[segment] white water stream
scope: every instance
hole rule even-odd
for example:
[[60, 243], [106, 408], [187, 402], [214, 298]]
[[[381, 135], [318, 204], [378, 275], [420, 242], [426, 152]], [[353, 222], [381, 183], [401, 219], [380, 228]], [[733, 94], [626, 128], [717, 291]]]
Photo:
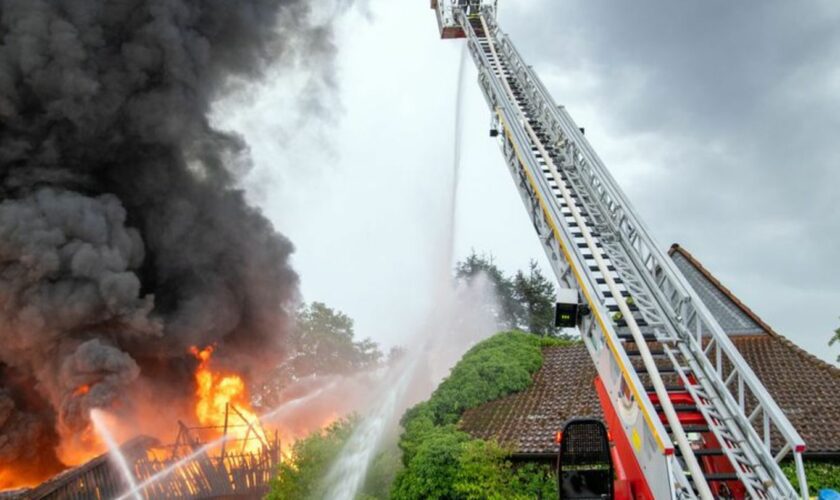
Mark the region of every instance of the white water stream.
[[125, 456], [105, 423], [103, 413], [97, 409], [92, 409], [90, 415], [91, 421], [97, 434], [104, 440], [109, 450], [109, 454], [111, 458], [116, 464], [122, 474], [124, 479], [130, 488], [134, 493], [133, 495], [136, 500], [142, 500], [142, 498], [136, 490], [137, 486], [136, 481], [132, 473]]
[[453, 325], [452, 316], [457, 313], [455, 303], [458, 299], [452, 285], [451, 270], [453, 265], [458, 192], [462, 150], [462, 106], [468, 51], [465, 43], [461, 53], [456, 94], [454, 143], [452, 177], [447, 210], [447, 219], [441, 244], [444, 253], [435, 264], [435, 271], [439, 284], [434, 302], [436, 307], [433, 313], [436, 317], [414, 341], [406, 358], [391, 370], [382, 382], [382, 394], [370, 413], [364, 416], [323, 481], [327, 488], [323, 498], [329, 500], [353, 500], [362, 486], [369, 468], [379, 449], [387, 430], [396, 423], [406, 403], [409, 389], [418, 374], [418, 367], [428, 365], [426, 358], [433, 355], [439, 346], [434, 345], [440, 334], [445, 335]]
[[[411, 360], [404, 360], [393, 375], [397, 376], [396, 382], [391, 384], [372, 412], [361, 421], [342, 451], [337, 462], [333, 466], [325, 479], [325, 484], [329, 485], [324, 498], [336, 500], [353, 500], [361, 487], [367, 473], [368, 467], [375, 457], [388, 426], [392, 423], [400, 408], [414, 374], [418, 356], [413, 356]], [[389, 382], [393, 380], [390, 373], [384, 379]]]
[[[150, 486], [167, 477], [183, 466], [205, 453], [220, 446], [230, 440], [236, 437], [232, 434], [228, 434], [206, 444], [180, 459], [165, 469], [148, 478], [138, 485], [132, 481], [130, 490], [123, 493], [117, 500], [123, 500], [131, 496], [138, 498], [140, 493]], [[265, 423], [275, 421], [287, 413], [317, 398], [324, 392], [331, 388], [337, 382], [333, 382], [328, 385], [301, 397], [286, 402], [269, 412], [260, 417], [260, 422]]]

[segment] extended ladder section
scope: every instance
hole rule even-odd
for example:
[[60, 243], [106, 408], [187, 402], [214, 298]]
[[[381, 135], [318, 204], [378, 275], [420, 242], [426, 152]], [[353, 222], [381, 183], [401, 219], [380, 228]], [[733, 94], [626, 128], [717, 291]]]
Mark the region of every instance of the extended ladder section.
[[[447, 26], [449, 37], [465, 36], [479, 72], [479, 83], [494, 114], [491, 135], [497, 136], [505, 158], [561, 286], [578, 290], [590, 313], [582, 317], [579, 328], [599, 373], [599, 384], [615, 418], [610, 433], [630, 451], [645, 485], [635, 485], [638, 496], [658, 498], [808, 498], [801, 457], [806, 445], [717, 322], [669, 257], [661, 250], [583, 134], [563, 107], [557, 106], [532, 69], [526, 65], [508, 37], [496, 26], [494, 6], [473, 0], [455, 1], [446, 8], [455, 25]], [[796, 461], [800, 490], [796, 491], [780, 469], [779, 462], [791, 453]], [[434, 0], [433, 8], [444, 9]]]

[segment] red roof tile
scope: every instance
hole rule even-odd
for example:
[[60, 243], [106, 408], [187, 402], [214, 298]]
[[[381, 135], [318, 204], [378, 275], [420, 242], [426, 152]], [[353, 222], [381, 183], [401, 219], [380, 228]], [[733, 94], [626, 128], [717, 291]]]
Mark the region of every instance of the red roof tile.
[[601, 416], [601, 409], [593, 384], [596, 372], [586, 348], [582, 344], [573, 346], [544, 348], [544, 363], [535, 376], [534, 384], [526, 390], [466, 411], [461, 420], [461, 427], [475, 437], [486, 439], [493, 438], [512, 448], [518, 453], [543, 453], [555, 451], [554, 438], [556, 432], [562, 429], [564, 423], [573, 417]]

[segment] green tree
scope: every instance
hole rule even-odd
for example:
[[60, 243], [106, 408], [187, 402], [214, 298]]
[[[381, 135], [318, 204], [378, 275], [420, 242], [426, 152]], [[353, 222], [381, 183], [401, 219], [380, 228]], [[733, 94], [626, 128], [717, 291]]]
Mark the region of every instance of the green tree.
[[268, 408], [279, 403], [278, 396], [289, 384], [298, 379], [314, 375], [347, 374], [375, 366], [384, 358], [378, 344], [369, 339], [356, 341], [353, 320], [343, 312], [335, 310], [318, 301], [308, 305], [302, 305], [297, 312], [295, 325], [287, 339], [289, 353], [287, 359], [277, 367], [259, 390], [257, 405]]
[[439, 385], [428, 402], [436, 425], [455, 424], [465, 409], [523, 390], [532, 384], [534, 375], [542, 365], [542, 340], [534, 336], [521, 332], [509, 332], [498, 334], [473, 346], [452, 369], [449, 376]]
[[554, 499], [558, 497], [555, 478], [548, 467], [535, 464], [516, 467], [508, 460], [509, 452], [495, 442], [472, 439], [452, 425], [435, 428], [426, 433], [408, 467], [398, 473], [390, 498], [397, 500], [445, 499], [460, 500], [515, 500]]
[[[295, 442], [292, 449], [291, 457], [280, 464], [276, 476], [272, 482], [271, 489], [266, 498], [270, 500], [287, 500], [291, 499], [310, 500], [320, 500], [325, 497], [327, 485], [324, 480], [333, 464], [352, 434], [358, 421], [354, 416], [334, 423], [325, 429], [314, 432], [305, 438]], [[400, 464], [394, 447], [382, 452], [374, 458], [361, 490], [357, 496], [357, 500], [386, 500], [390, 494], [390, 489]]]
[[457, 263], [455, 271], [455, 278], [461, 281], [470, 282], [483, 274], [493, 286], [499, 305], [491, 305], [493, 314], [498, 324], [506, 328], [517, 328], [519, 319], [522, 315], [521, 304], [515, 299], [513, 281], [504, 274], [494, 262], [492, 255], [478, 255], [473, 251], [466, 259]]
[[[840, 342], [840, 328], [837, 328], [834, 332], [834, 336], [829, 342], [829, 346], [830, 346], [837, 342]], [[838, 362], [840, 362], [840, 354], [837, 359]]]
[[540, 335], [561, 336], [562, 329], [554, 327], [554, 316], [556, 297], [554, 284], [541, 270], [535, 260], [531, 261], [527, 272], [519, 271], [511, 278], [497, 267], [492, 256], [477, 254], [473, 252], [464, 260], [456, 263], [455, 276], [457, 280], [470, 281], [483, 273], [493, 285], [498, 301], [498, 305], [490, 305], [493, 314], [499, 324], [508, 329], [518, 329]]
[[548, 466], [533, 464], [529, 464], [516, 467], [508, 460], [509, 452], [494, 441], [472, 440], [462, 445], [453, 487], [457, 497], [467, 500], [538, 500], [558, 499], [558, 494], [556, 479]]
[[538, 337], [520, 332], [509, 332], [498, 334], [476, 345], [466, 353], [428, 400], [409, 409], [401, 420], [404, 431], [400, 439], [404, 468], [398, 473], [391, 497], [398, 500], [440, 499], [556, 499], [556, 480], [549, 468], [538, 466], [514, 467], [508, 460], [509, 452], [495, 443], [472, 439], [457, 428], [457, 423], [465, 410], [525, 389], [533, 383], [533, 376], [542, 365], [542, 347], [567, 344], [562, 340]]
[[[808, 485], [810, 493], [814, 495], [823, 489], [829, 489], [840, 490], [840, 463], [832, 461], [821, 462], [819, 461], [805, 461], [804, 466]], [[794, 461], [787, 461], [780, 465], [783, 471], [796, 490], [799, 486], [796, 468]]]
[[322, 482], [335, 458], [351, 435], [354, 425], [353, 420], [340, 420], [323, 430], [314, 432], [304, 439], [296, 441], [293, 446], [290, 460], [283, 461], [278, 468], [278, 473], [272, 483], [271, 490], [267, 498], [271, 500], [303, 499], [316, 498], [323, 495]]
[[453, 488], [459, 468], [459, 461], [461, 453], [461, 445], [469, 440], [469, 436], [451, 426], [435, 427], [427, 431], [419, 443], [411, 460], [410, 465], [399, 473], [392, 492], [392, 498], [396, 500], [432, 499], [451, 499], [455, 497]]
[[378, 345], [369, 339], [355, 341], [354, 322], [350, 317], [340, 311], [334, 310], [319, 301], [311, 304], [302, 306], [297, 315], [297, 325], [290, 340], [295, 353], [292, 362], [297, 374], [348, 373], [377, 364], [383, 357]]
[[513, 297], [519, 305], [520, 316], [519, 327], [529, 332], [541, 335], [560, 335], [561, 329], [554, 327], [555, 298], [555, 287], [542, 272], [536, 262], [532, 260], [527, 274], [520, 270], [516, 274], [513, 280]]
[[401, 464], [399, 450], [394, 442], [390, 442], [384, 446], [384, 449], [376, 456], [371, 464], [364, 483], [361, 494], [357, 498], [357, 500], [368, 500], [379, 499], [384, 500], [390, 498], [390, 494], [396, 475], [401, 468]]
[[516, 492], [511, 490], [510, 464], [507, 460], [508, 453], [494, 442], [476, 440], [465, 443], [462, 447], [458, 462], [459, 467], [456, 473], [453, 488], [460, 497], [467, 499], [496, 499], [503, 500], [517, 498]]

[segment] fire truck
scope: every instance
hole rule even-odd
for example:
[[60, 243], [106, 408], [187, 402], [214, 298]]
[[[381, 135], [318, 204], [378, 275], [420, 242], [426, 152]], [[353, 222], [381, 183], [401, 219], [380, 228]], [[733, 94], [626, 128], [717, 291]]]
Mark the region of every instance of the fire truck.
[[[556, 318], [558, 325], [577, 328], [598, 372], [595, 383], [605, 420], [571, 421], [557, 434], [560, 446], [559, 487], [562, 498], [674, 499], [751, 498], [809, 498], [802, 458], [806, 444], [683, 275], [656, 241], [566, 108], [556, 102], [497, 22], [496, 0], [431, 0], [443, 39], [464, 39], [478, 71], [478, 81], [491, 113], [490, 135], [498, 144], [560, 287]], [[778, 463], [792, 455], [796, 463], [799, 491], [787, 480]]]

